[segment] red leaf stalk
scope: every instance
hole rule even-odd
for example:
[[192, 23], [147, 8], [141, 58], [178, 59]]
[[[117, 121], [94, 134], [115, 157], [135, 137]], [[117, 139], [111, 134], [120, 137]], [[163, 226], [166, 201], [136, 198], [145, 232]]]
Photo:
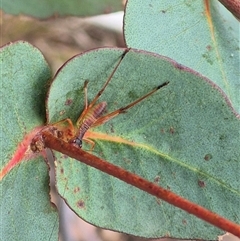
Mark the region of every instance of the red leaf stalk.
[[174, 193], [155, 184], [139, 176], [129, 172], [119, 167], [112, 164], [93, 155], [58, 138], [54, 137], [51, 133], [47, 131], [43, 131], [42, 136], [45, 146], [46, 147], [57, 151], [67, 155], [70, 157], [104, 172], [140, 189], [177, 207], [184, 210], [189, 213], [194, 215], [199, 218], [221, 229], [228, 232], [240, 237], [240, 225], [236, 224], [231, 221], [224, 218], [219, 215], [208, 210], [179, 196]]

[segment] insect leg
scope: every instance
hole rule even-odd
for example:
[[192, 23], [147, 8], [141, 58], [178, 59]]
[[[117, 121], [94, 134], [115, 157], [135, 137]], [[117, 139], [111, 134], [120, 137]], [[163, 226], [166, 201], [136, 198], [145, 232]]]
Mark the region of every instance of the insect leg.
[[91, 103], [88, 106], [87, 95], [87, 88], [88, 80], [86, 80], [84, 84], [85, 100], [85, 108], [83, 112], [81, 114], [76, 123], [77, 128], [79, 128], [81, 125], [83, 120], [87, 114], [90, 108], [91, 109], [102, 94], [108, 84], [112, 78], [117, 69], [121, 63], [121, 62], [126, 54], [129, 50], [130, 49], [126, 49], [122, 55], [121, 58], [110, 75], [107, 80], [103, 86], [97, 94]]
[[134, 101], [128, 105], [124, 107], [118, 109], [106, 115], [99, 118], [98, 119], [92, 126], [94, 127], [100, 125], [101, 125], [113, 118], [122, 113], [125, 113], [127, 109], [131, 108], [132, 107], [140, 102], [154, 93], [161, 88], [167, 85], [170, 82], [164, 82], [164, 83], [158, 86], [151, 91], [145, 95]]
[[89, 151], [92, 151], [94, 149], [95, 143], [95, 142], [89, 139], [85, 138], [83, 138], [84, 141], [88, 143], [91, 147], [90, 147]]
[[93, 100], [89, 105], [89, 108], [91, 108], [96, 102], [102, 94], [108, 84], [112, 78], [114, 74], [118, 68], [126, 54], [128, 53], [130, 49], [126, 49], [122, 55], [119, 61], [112, 72], [103, 86], [97, 94]]

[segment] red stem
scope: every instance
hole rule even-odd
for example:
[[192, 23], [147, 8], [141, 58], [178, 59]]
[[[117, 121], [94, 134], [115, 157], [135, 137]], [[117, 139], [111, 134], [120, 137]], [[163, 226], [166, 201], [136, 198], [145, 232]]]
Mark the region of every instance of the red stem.
[[240, 19], [240, 0], [219, 0], [219, 2], [220, 2], [236, 17], [239, 21]]
[[228, 232], [240, 237], [240, 225], [232, 222], [204, 208], [181, 197], [175, 194], [170, 191], [159, 186], [121, 168], [112, 164], [93, 155], [62, 140], [55, 137], [47, 131], [43, 131], [42, 136], [46, 147], [57, 151], [67, 155], [72, 158], [77, 160], [104, 172], [140, 189], [177, 207], [184, 210], [189, 213], [194, 215], [199, 218], [221, 229]]

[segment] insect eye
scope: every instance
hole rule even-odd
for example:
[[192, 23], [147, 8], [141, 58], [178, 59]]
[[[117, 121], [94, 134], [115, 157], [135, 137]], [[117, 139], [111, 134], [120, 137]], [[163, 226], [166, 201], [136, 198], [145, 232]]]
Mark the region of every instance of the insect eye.
[[73, 144], [74, 143], [81, 148], [82, 146], [82, 140], [78, 138], [77, 138], [73, 140]]

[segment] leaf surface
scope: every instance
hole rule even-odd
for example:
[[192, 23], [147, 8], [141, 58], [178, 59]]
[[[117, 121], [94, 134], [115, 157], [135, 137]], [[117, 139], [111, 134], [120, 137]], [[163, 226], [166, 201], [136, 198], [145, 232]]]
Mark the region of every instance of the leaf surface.
[[[94, 141], [95, 145], [92, 154], [100, 157], [158, 184], [235, 222], [240, 223], [240, 206], [239, 199], [240, 195], [239, 174], [240, 161], [239, 144], [239, 119], [224, 93], [212, 82], [195, 72], [161, 56], [141, 51], [129, 50], [100, 99], [108, 102], [107, 113], [126, 105], [147, 93], [157, 86], [166, 81], [170, 81], [169, 85], [159, 90], [151, 96], [132, 108], [101, 126], [89, 130], [85, 136]], [[105, 228], [145, 237], [161, 237], [166, 236], [179, 238], [202, 239], [214, 239], [223, 232], [194, 217], [123, 182], [67, 157], [57, 153], [58, 161], [56, 169], [57, 188], [68, 204], [80, 217], [95, 225]], [[51, 86], [47, 103], [49, 122], [55, 122], [68, 117], [75, 123], [84, 107], [84, 94], [83, 87], [85, 80], [89, 80], [88, 89], [88, 103], [92, 100], [103, 85], [122, 55], [123, 50], [106, 48], [91, 51], [75, 57], [68, 61], [57, 74]], [[89, 150], [89, 145], [84, 144], [83, 149]]]
[[58, 219], [56, 211], [50, 202], [48, 168], [41, 157], [33, 160], [28, 160], [24, 154], [29, 143], [29, 139], [26, 134], [38, 125], [43, 124], [45, 112], [44, 100], [46, 95], [47, 82], [51, 76], [49, 67], [42, 55], [39, 51], [28, 43], [19, 41], [5, 46], [0, 50], [1, 80], [0, 96], [2, 101], [1, 112], [1, 136], [0, 140], [1, 152], [1, 199], [0, 203], [1, 215], [0, 231], [2, 240], [57, 240], [58, 234]]
[[125, 40], [128, 47], [146, 50], [169, 57], [182, 64], [199, 72], [210, 79], [215, 83], [226, 93], [235, 109], [240, 113], [240, 93], [239, 91], [240, 87], [239, 83], [240, 75], [239, 69], [240, 63], [239, 54], [240, 56], [239, 39], [239, 22], [218, 1], [182, 1], [174, 2], [172, 1], [132, 0], [127, 3], [124, 20], [124, 30]]

